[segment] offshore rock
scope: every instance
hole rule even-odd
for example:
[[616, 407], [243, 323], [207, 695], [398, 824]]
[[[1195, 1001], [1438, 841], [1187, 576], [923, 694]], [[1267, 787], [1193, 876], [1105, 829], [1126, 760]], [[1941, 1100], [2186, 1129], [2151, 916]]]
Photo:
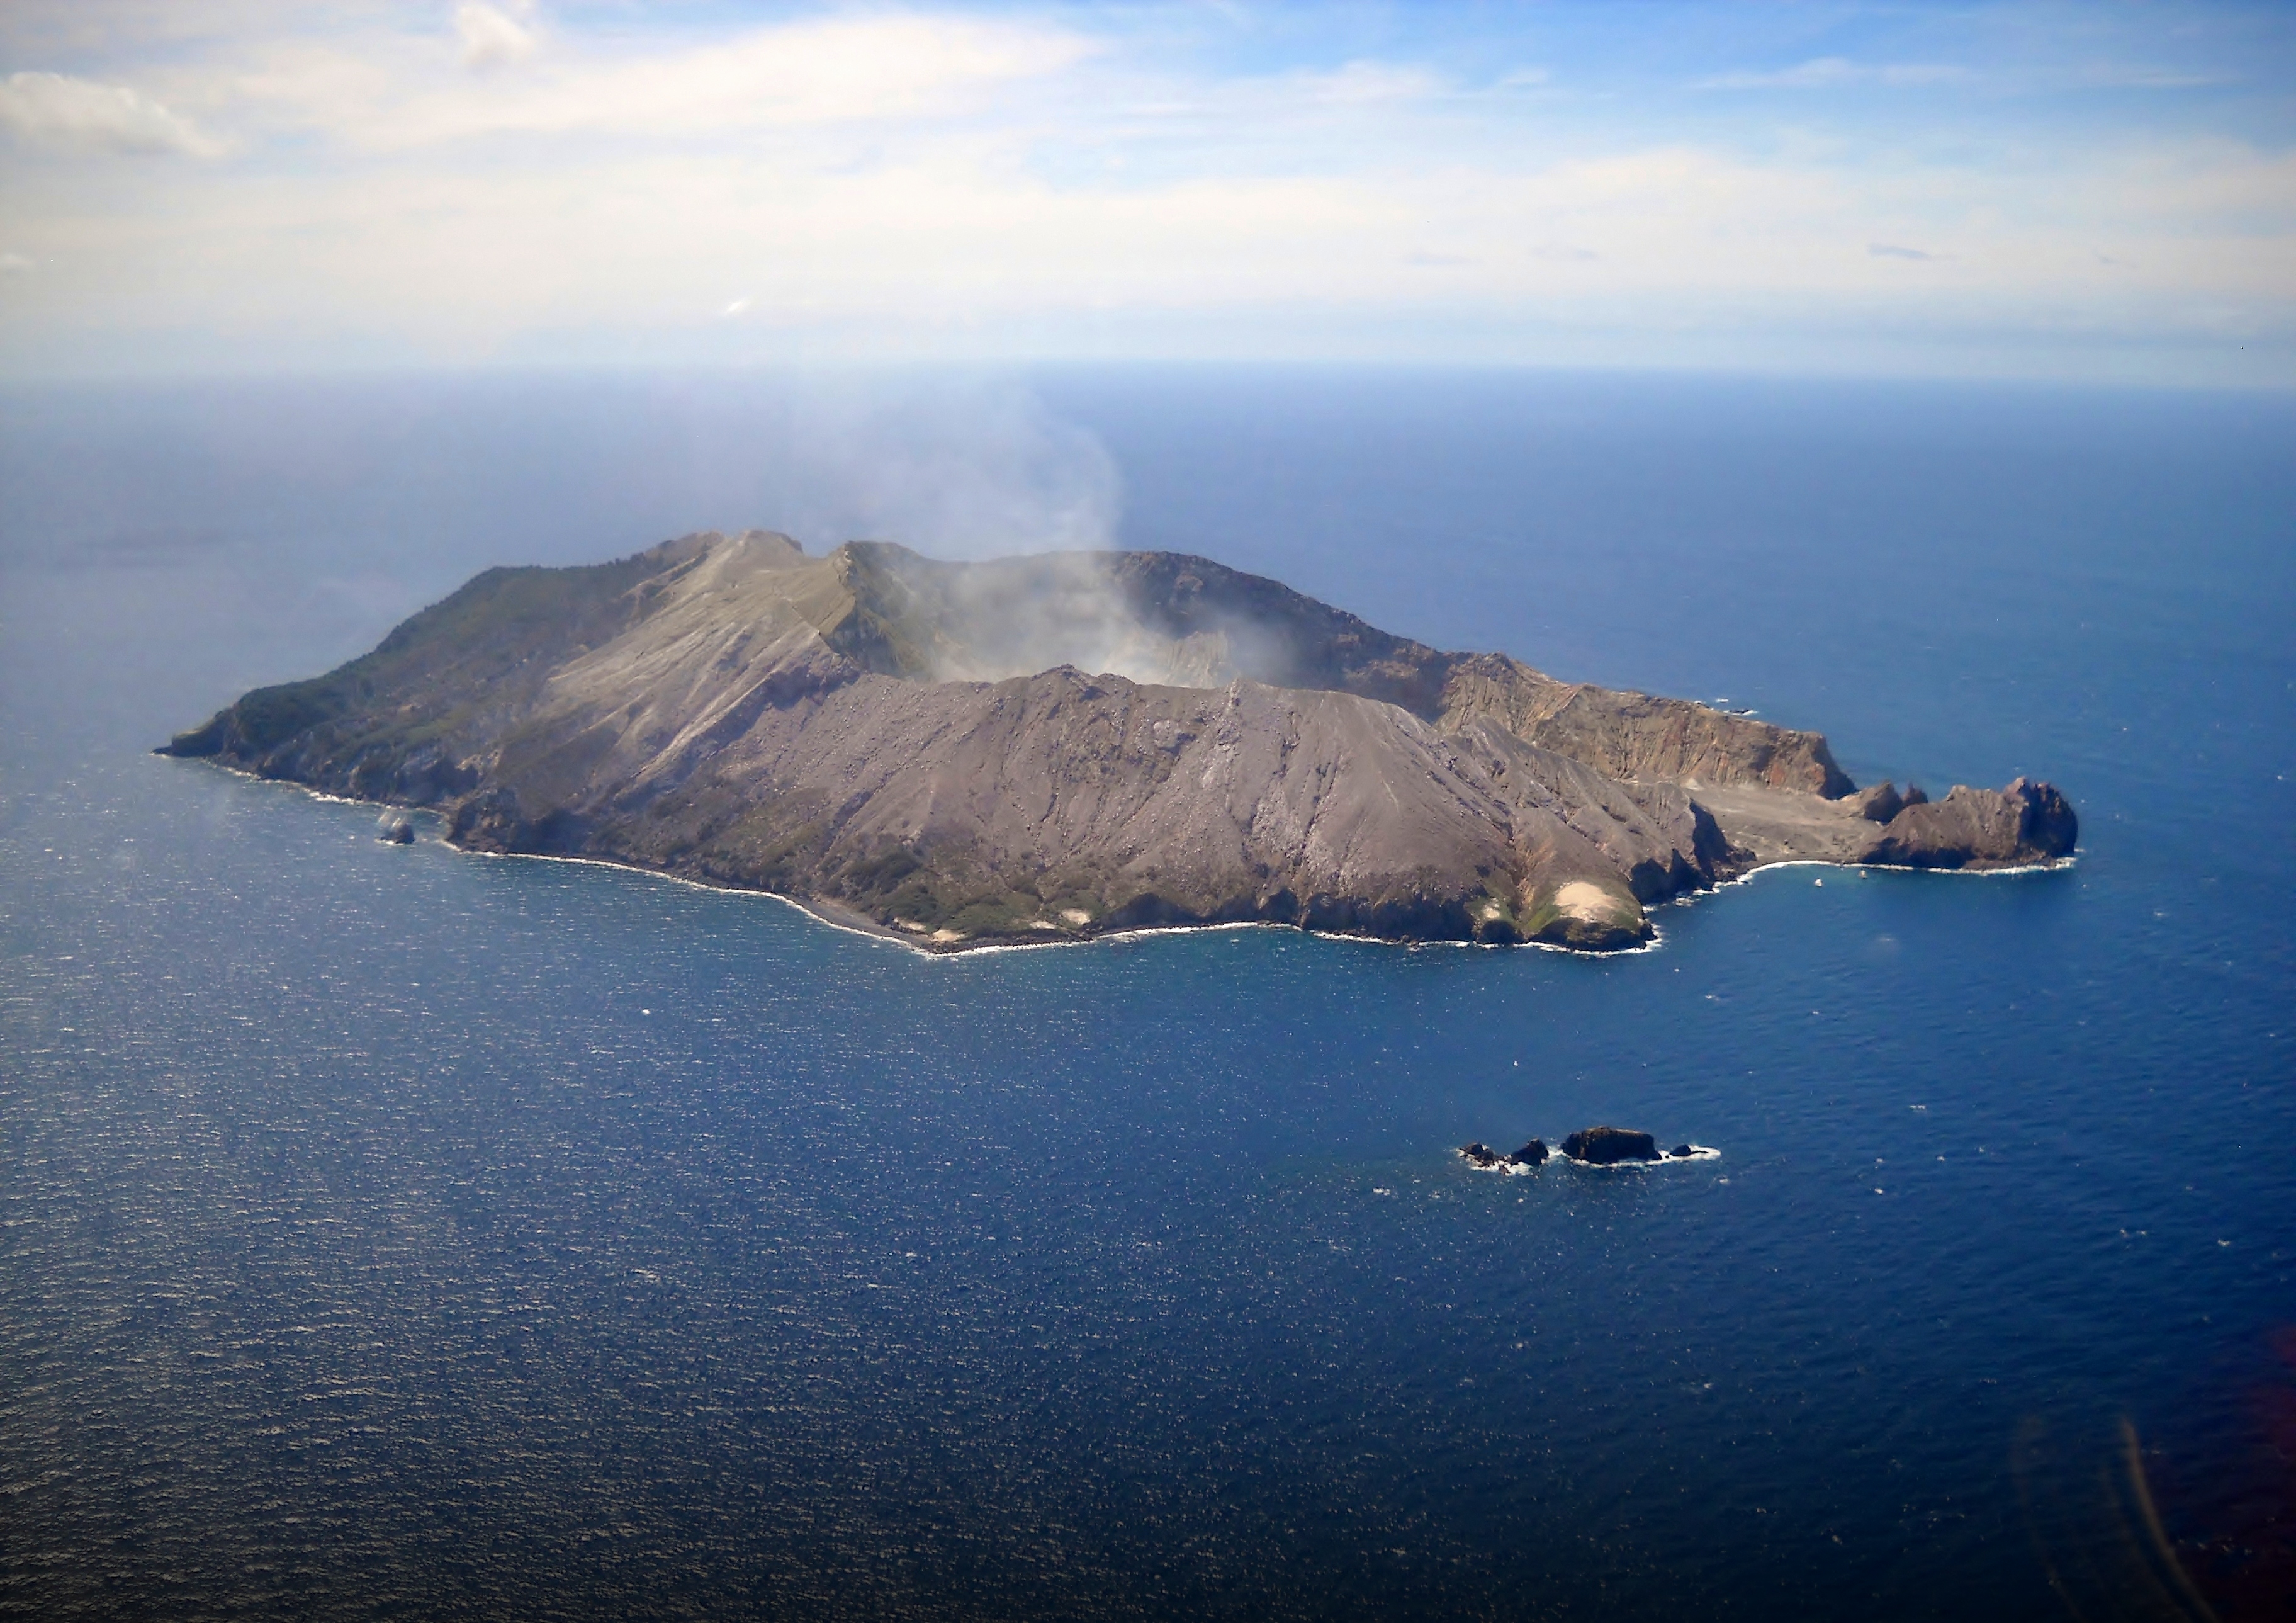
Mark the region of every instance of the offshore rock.
[[613, 563], [576, 569], [491, 569], [392, 630], [373, 651], [318, 679], [255, 690], [161, 748], [333, 794], [439, 811], [447, 840], [470, 850], [584, 856], [791, 898], [820, 915], [939, 952], [1004, 943], [1075, 940], [1144, 927], [1260, 921], [1373, 937], [1622, 950], [1652, 938], [1646, 908], [1780, 860], [2007, 867], [2071, 850], [2072, 810], [2045, 784], [1954, 793], [1935, 807], [1856, 795], [1823, 737], [1678, 700], [1561, 681], [1504, 655], [1443, 652], [1212, 560], [1169, 553], [1066, 554], [947, 564], [885, 543], [849, 543], [819, 558], [772, 531], [691, 535]]
[[1541, 1139], [1533, 1138], [1507, 1158], [1515, 1165], [1532, 1167], [1542, 1166], [1549, 1158], [1550, 1152]]
[[2036, 865], [2057, 861], [2072, 853], [2078, 839], [2078, 819], [2070, 804], [2054, 787], [2019, 778], [1999, 792], [1955, 787], [1941, 802], [1910, 804], [1892, 817], [1860, 861], [1878, 865], [1939, 868], [1990, 868]]
[[1595, 1126], [1571, 1133], [1562, 1143], [1563, 1156], [1590, 1165], [1613, 1165], [1628, 1161], [1647, 1162], [1662, 1159], [1651, 1133], [1607, 1126]]
[[1461, 1157], [1480, 1168], [1489, 1169], [1506, 1164], [1506, 1159], [1480, 1141], [1475, 1141], [1463, 1147], [1458, 1152]]

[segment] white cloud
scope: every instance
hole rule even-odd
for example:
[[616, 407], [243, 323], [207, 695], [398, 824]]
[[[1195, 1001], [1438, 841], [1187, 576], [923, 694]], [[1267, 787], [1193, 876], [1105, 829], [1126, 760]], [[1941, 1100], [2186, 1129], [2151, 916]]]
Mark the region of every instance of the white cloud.
[[1300, 82], [1313, 100], [1344, 104], [1361, 104], [1413, 100], [1440, 93], [1445, 87], [1442, 81], [1424, 69], [1366, 61], [1350, 62], [1333, 72], [1301, 75]]
[[[1414, 331], [1493, 354], [1534, 321], [1545, 328], [1664, 334], [1844, 320], [1877, 307], [1893, 322], [2042, 325], [2085, 320], [2163, 331], [2204, 304], [2269, 326], [2296, 284], [2296, 230], [2243, 238], [2223, 223], [2286, 185], [2288, 161], [2211, 150], [2095, 161], [2087, 171], [1849, 170], [1677, 146], [1510, 168], [1427, 165], [1317, 175], [1204, 174], [1146, 184], [1055, 184], [976, 152], [928, 143], [925, 155], [854, 169], [807, 169], [754, 154], [653, 152], [554, 171], [394, 161], [357, 186], [305, 189], [291, 177], [239, 182], [204, 210], [196, 240], [155, 215], [85, 238], [86, 274], [51, 279], [95, 320], [209, 328], [255, 344], [387, 316], [417, 352], [462, 358], [599, 352], [740, 358], [1058, 352], [1080, 340], [1101, 353], [1202, 353], [1282, 341], [1340, 357]], [[2098, 233], [2148, 245], [2139, 270], [2097, 265]], [[1915, 267], [1866, 249], [1943, 240], [1956, 251]], [[728, 282], [749, 304], [729, 315]]]
[[2096, 66], [2079, 74], [2079, 82], [2102, 88], [2194, 89], [2218, 87], [2234, 82], [2229, 76], [2148, 66], [2128, 67]]
[[1056, 73], [1085, 59], [1095, 47], [1080, 35], [1029, 23], [937, 15], [865, 13], [751, 29], [702, 44], [611, 44], [554, 36], [549, 52], [537, 50], [537, 35], [503, 9], [472, 3], [457, 12], [465, 62], [476, 69], [520, 63], [517, 75], [441, 76], [424, 70], [424, 43], [385, 36], [354, 50], [339, 45], [275, 45], [255, 63], [219, 76], [209, 92], [257, 109], [282, 128], [316, 130], [365, 150], [398, 152], [497, 135], [693, 141], [791, 127], [892, 122], [973, 111], [1014, 82]]
[[1948, 83], [1969, 78], [1968, 70], [1955, 65], [1930, 63], [1861, 64], [1838, 56], [1815, 59], [1779, 70], [1734, 72], [1702, 80], [1701, 87], [1725, 89], [1816, 89], [1869, 84], [1901, 87]]
[[[1106, 12], [832, 11], [799, 23], [698, 31], [597, 10], [488, 5], [539, 46], [486, 55], [448, 0], [431, 0], [414, 21], [389, 4], [305, 32], [266, 26], [131, 72], [140, 93], [86, 85], [199, 134], [196, 118], [267, 159], [263, 164], [45, 170], [30, 153], [12, 166], [8, 240], [42, 262], [0, 308], [0, 358], [59, 334], [205, 334], [233, 357], [287, 342], [463, 359], [600, 354], [632, 358], [1249, 352], [1279, 333], [1302, 354], [1407, 353], [1421, 340], [1477, 355], [1561, 326], [1635, 335], [1653, 351], [1699, 327], [1764, 338], [1864, 317], [1989, 331], [2088, 322], [2160, 335], [2207, 308], [2264, 331], [2296, 326], [2296, 148], [2135, 124], [2114, 133], [2028, 124], [2013, 141], [1929, 140], [1931, 110], [1882, 95], [1803, 100], [1791, 139], [1774, 139], [1775, 101], [1701, 99], [1694, 119], [1669, 123], [1683, 82], [1670, 78], [1639, 108], [1616, 94], [1497, 94], [1505, 55], [1481, 70], [1356, 58], [1339, 67], [1230, 59], [1225, 71], [1128, 39]], [[1718, 83], [1788, 91], [1929, 82], [1963, 70], [1829, 57]], [[2014, 77], [1986, 58], [1988, 90]]]
[[15, 252], [0, 252], [0, 276], [13, 276], [27, 275], [35, 268], [35, 261], [27, 256]]
[[517, 5], [509, 9], [472, 0], [467, 0], [457, 8], [455, 19], [463, 65], [478, 71], [499, 68], [527, 60], [540, 44], [536, 31], [520, 18], [531, 16], [531, 4]]
[[180, 153], [201, 157], [218, 155], [223, 147], [188, 120], [133, 89], [52, 72], [19, 71], [0, 83], [0, 122], [20, 137], [44, 145], [71, 150], [133, 153]]

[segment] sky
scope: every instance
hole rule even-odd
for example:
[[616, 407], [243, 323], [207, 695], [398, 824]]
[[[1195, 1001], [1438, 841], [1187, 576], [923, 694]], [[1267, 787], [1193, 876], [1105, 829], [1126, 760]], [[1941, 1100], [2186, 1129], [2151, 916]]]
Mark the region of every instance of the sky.
[[11, 0], [0, 9], [0, 379], [377, 368], [1142, 360], [1590, 366], [2285, 388], [2296, 384], [2296, 6], [2179, 4], [785, 5], [422, 0]]

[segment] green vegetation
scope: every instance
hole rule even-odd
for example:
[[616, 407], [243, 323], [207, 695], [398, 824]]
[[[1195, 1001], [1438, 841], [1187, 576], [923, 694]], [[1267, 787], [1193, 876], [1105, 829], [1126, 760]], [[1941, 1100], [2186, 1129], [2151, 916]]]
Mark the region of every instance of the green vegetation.
[[240, 747], [252, 753], [264, 754], [301, 733], [332, 720], [349, 708], [351, 697], [333, 675], [255, 690], [243, 696], [231, 711]]
[[924, 866], [919, 857], [906, 846], [897, 846], [873, 858], [849, 863], [839, 878], [840, 887], [849, 895], [862, 897], [878, 895], [892, 890]]

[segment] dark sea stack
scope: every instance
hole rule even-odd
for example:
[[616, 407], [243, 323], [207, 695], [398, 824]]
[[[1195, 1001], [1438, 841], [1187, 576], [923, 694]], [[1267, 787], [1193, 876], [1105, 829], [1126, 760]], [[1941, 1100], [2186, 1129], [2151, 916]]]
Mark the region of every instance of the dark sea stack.
[[1685, 1142], [1676, 1146], [1670, 1153], [1673, 1158], [1689, 1158], [1695, 1153], [1694, 1147]]
[[2012, 781], [2004, 793], [2021, 803], [2019, 844], [2054, 861], [2068, 855], [2077, 847], [2079, 828], [2078, 817], [2070, 803], [2054, 785], [2031, 781], [2021, 777]]
[[1936, 808], [1857, 794], [1821, 736], [1680, 700], [1558, 680], [1505, 655], [1445, 652], [1388, 632], [1273, 581], [1181, 553], [1078, 553], [944, 564], [887, 543], [853, 542], [813, 557], [783, 535], [698, 533], [598, 566], [488, 570], [392, 630], [373, 651], [324, 676], [255, 690], [160, 749], [335, 795], [437, 812], [448, 843], [488, 853], [578, 856], [788, 897], [824, 917], [934, 952], [1089, 937], [1144, 927], [1261, 922], [1377, 938], [1623, 951], [1653, 938], [1647, 908], [1779, 861], [2001, 867], [2070, 850], [2075, 819], [2055, 790], [2021, 779], [2007, 791], [1956, 790]]
[[377, 834], [378, 841], [393, 844], [408, 844], [414, 843], [416, 836], [412, 822], [405, 820], [385, 821]]
[[1609, 1166], [1628, 1161], [1647, 1162], [1662, 1158], [1651, 1133], [1607, 1126], [1595, 1126], [1571, 1133], [1564, 1141], [1561, 1150], [1565, 1157], [1588, 1165]]
[[1541, 1166], [1549, 1158], [1550, 1152], [1541, 1139], [1533, 1138], [1507, 1158], [1514, 1165], [1533, 1167]]
[[1459, 1155], [1477, 1167], [1488, 1169], [1503, 1165], [1505, 1158], [1479, 1141], [1460, 1148]]

